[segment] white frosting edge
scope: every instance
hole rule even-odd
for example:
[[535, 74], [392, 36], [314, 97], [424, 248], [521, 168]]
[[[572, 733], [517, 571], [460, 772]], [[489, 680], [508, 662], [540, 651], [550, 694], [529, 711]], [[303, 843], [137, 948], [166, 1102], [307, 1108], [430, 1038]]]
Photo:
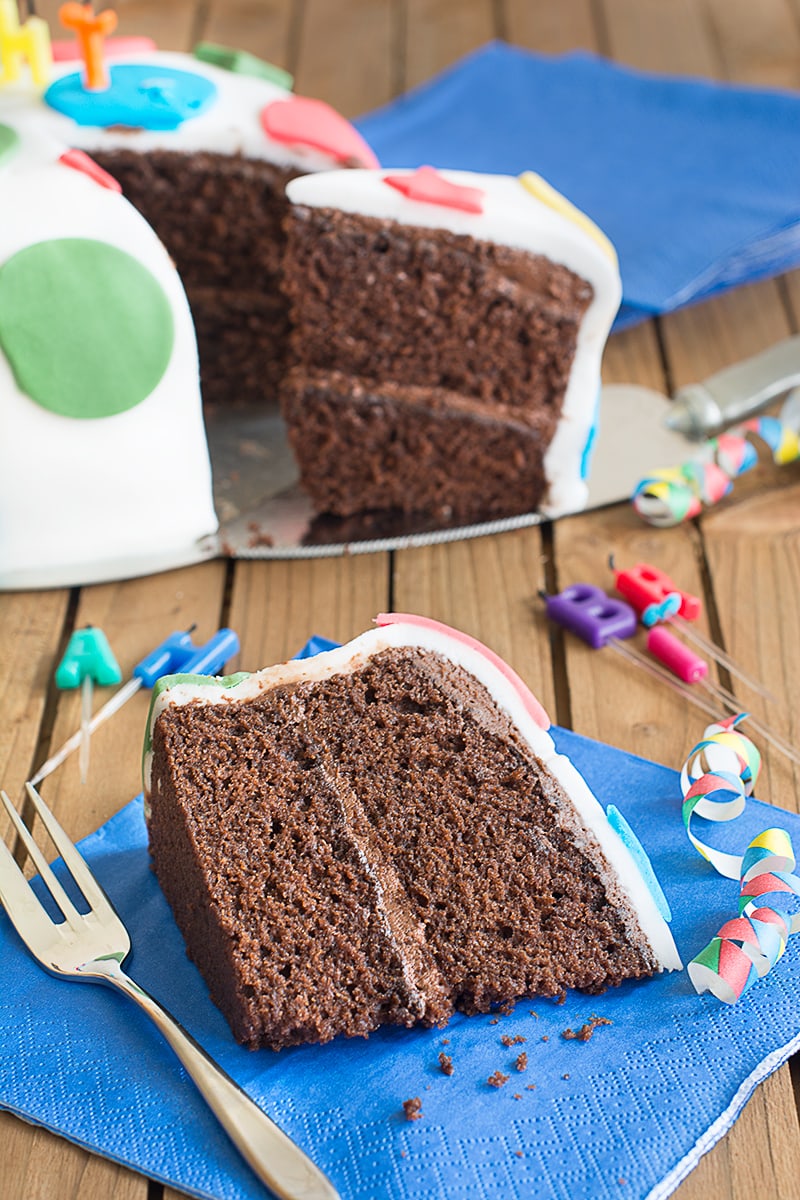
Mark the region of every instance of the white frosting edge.
[[[615, 876], [614, 880], [636, 913], [642, 929], [662, 970], [680, 969], [682, 964], [671, 933], [627, 846], [609, 824], [602, 807], [569, 758], [557, 752], [552, 737], [534, 721], [513, 684], [488, 658], [467, 644], [436, 629], [400, 622], [369, 630], [343, 646], [308, 659], [290, 661], [253, 673], [229, 689], [213, 682], [202, 684], [180, 683], [164, 690], [154, 701], [150, 716], [149, 733], [165, 708], [197, 703], [214, 704], [253, 700], [266, 691], [283, 685], [317, 681], [360, 669], [369, 658], [388, 648], [413, 647], [438, 653], [472, 674], [487, 690], [500, 710], [510, 718], [523, 740], [572, 801], [584, 826], [599, 844]], [[144, 799], [148, 802], [152, 783], [152, 748], [144, 756]]]
[[595, 295], [579, 327], [576, 351], [557, 430], [543, 462], [549, 490], [541, 511], [552, 517], [584, 507], [589, 491], [580, 476], [583, 455], [594, 420], [599, 389], [602, 353], [623, 293], [617, 265], [585, 228], [533, 195], [516, 177], [440, 169], [438, 173], [451, 182], [483, 191], [483, 213], [468, 213], [441, 205], [409, 200], [403, 193], [383, 182], [387, 175], [408, 175], [411, 170], [375, 170], [357, 169], [296, 178], [288, 183], [286, 193], [292, 204], [311, 207], [329, 207], [374, 218], [394, 220], [409, 226], [439, 229], [543, 255], [564, 266], [591, 284]]
[[[285, 167], [314, 172], [338, 165], [334, 158], [312, 148], [285, 144], [268, 136], [260, 120], [261, 109], [275, 101], [290, 99], [293, 93], [276, 83], [264, 79], [233, 73], [180, 51], [152, 51], [122, 55], [109, 60], [109, 68], [126, 64], [152, 64], [155, 73], [162, 66], [196, 74], [210, 80], [217, 89], [216, 98], [206, 111], [185, 121], [176, 130], [160, 131], [83, 126], [49, 106], [27, 76], [0, 91], [0, 120], [9, 117], [29, 121], [39, 128], [57, 137], [67, 145], [85, 150], [130, 149], [140, 153], [156, 150], [171, 150], [188, 153], [204, 151], [229, 155], [239, 154]], [[79, 60], [53, 63], [50, 82], [83, 70]]]
[[107, 578], [107, 571], [141, 573], [144, 564], [195, 561], [208, 556], [200, 543], [218, 528], [213, 502], [211, 468], [201, 406], [196, 339], [188, 302], [174, 265], [150, 226], [125, 198], [57, 160], [67, 148], [54, 138], [7, 117], [0, 98], [0, 118], [18, 132], [21, 141], [7, 161], [0, 162], [0, 267], [27, 246], [57, 238], [85, 238], [103, 241], [134, 257], [161, 284], [174, 320], [174, 342], [169, 363], [157, 385], [138, 406], [113, 416], [84, 420], [53, 414], [22, 392], [0, 345], [0, 586], [41, 586], [80, 582], [83, 565], [92, 563], [95, 577]]

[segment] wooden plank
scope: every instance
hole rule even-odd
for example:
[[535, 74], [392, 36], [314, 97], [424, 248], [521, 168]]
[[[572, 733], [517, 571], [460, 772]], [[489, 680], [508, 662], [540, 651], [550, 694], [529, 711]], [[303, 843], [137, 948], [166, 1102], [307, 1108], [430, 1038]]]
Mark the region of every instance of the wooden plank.
[[541, 534], [537, 527], [492, 537], [401, 551], [395, 555], [394, 602], [397, 611], [415, 613], [441, 620], [483, 641], [515, 667], [555, 720], [556, 704], [548, 631], [536, 617], [538, 591], [546, 585]]
[[[117, 36], [148, 36], [154, 39], [161, 49], [189, 50], [193, 42], [200, 0], [172, 0], [166, 4], [156, 0], [116, 0], [114, 7], [119, 17]], [[58, 11], [62, 0], [40, 0], [36, 5], [37, 13], [48, 21], [53, 39], [66, 39], [72, 36], [65, 31], [58, 20]]]
[[300, 650], [310, 636], [317, 634], [342, 643], [369, 628], [375, 615], [387, 606], [389, 595], [388, 556], [378, 554], [314, 560], [292, 560], [269, 562], [238, 562], [235, 570], [230, 619], [241, 638], [242, 646], [239, 662], [242, 669], [254, 670], [290, 658]]
[[307, 0], [302, 9], [303, 18], [294, 83], [298, 92], [324, 99], [348, 117], [354, 117], [389, 100], [396, 90], [394, 63], [396, 56], [396, 31], [391, 0], [344, 0], [333, 5], [326, 0]]
[[[729, 1138], [731, 1171], [737, 1197], [757, 1196], [777, 1200], [790, 1200], [797, 1192], [797, 1146], [800, 1139], [800, 1128], [793, 1097], [790, 1071], [788, 1064], [761, 1083], [734, 1126], [737, 1136]], [[707, 1190], [704, 1197], [717, 1195]]]
[[456, 4], [449, 0], [407, 0], [404, 52], [405, 70], [404, 88], [410, 88], [424, 81], [457, 59], [499, 35], [492, 0], [475, 0], [471, 3]]
[[800, 270], [796, 270], [782, 278], [779, 285], [784, 296], [793, 332], [800, 330]]
[[661, 359], [656, 324], [651, 320], [637, 326], [611, 335], [607, 344], [603, 360], [602, 375], [604, 383], [623, 383], [636, 384], [651, 388], [663, 394], [668, 388]]
[[789, 334], [791, 329], [779, 286], [774, 280], [735, 288], [709, 302], [680, 310], [662, 320], [663, 339], [674, 386], [700, 380], [723, 367], [756, 353]]
[[[757, 677], [764, 678], [780, 703], [776, 707], [747, 692], [746, 708], [795, 747], [800, 747], [797, 683], [800, 673], [800, 650], [797, 639], [798, 599], [800, 592], [800, 539], [798, 535], [798, 513], [800, 509], [800, 463], [781, 468], [793, 482], [779, 493], [772, 489], [706, 517], [703, 525], [707, 555], [717, 594], [726, 599], [721, 605], [721, 617], [726, 643], [732, 656]], [[800, 792], [797, 785], [798, 769], [754, 731], [750, 735], [762, 751], [765, 765], [757, 792], [760, 798], [800, 812]]]
[[201, 39], [247, 50], [285, 69], [290, 69], [290, 38], [294, 5], [291, 0], [273, 0], [267, 5], [261, 0], [217, 0], [211, 4], [198, 25], [197, 36]]
[[[63, 589], [37, 593], [19, 592], [0, 595], [0, 643], [4, 647], [0, 662], [0, 708], [4, 716], [0, 729], [0, 785], [15, 799], [19, 794], [24, 780], [30, 777], [35, 765], [35, 753], [45, 711], [46, 698], [67, 612], [69, 593]], [[9, 830], [7, 820], [0, 817], [0, 837]]]
[[797, 10], [789, 0], [759, 0], [755, 5], [749, 0], [703, 0], [706, 18], [713, 29], [720, 56], [723, 76], [731, 80], [752, 85], [794, 89], [800, 88], [800, 28]]
[[543, 53], [552, 54], [568, 53], [576, 49], [597, 49], [602, 43], [602, 31], [597, 27], [594, 7], [591, 0], [562, 0], [557, 4], [535, 4], [527, 0], [505, 0], [503, 7], [503, 28], [499, 31], [510, 43]]
[[[129, 678], [134, 664], [173, 631], [197, 623], [195, 641], [205, 641], [218, 627], [224, 593], [225, 564], [216, 562], [152, 577], [82, 589], [75, 627], [92, 624], [105, 630], [125, 678]], [[143, 690], [92, 736], [88, 783], [80, 784], [76, 754], [42, 785], [42, 792], [71, 836], [77, 839], [94, 830], [141, 789], [140, 760], [149, 694]], [[21, 1186], [7, 1193], [11, 1197], [35, 1194], [58, 1196], [64, 1200], [88, 1200], [99, 1195], [128, 1200], [147, 1200], [148, 1180], [96, 1157], [45, 1131], [37, 1131], [8, 1117], [8, 1135], [13, 1137], [13, 1155], [4, 1155], [4, 1163], [13, 1163], [14, 1173], [24, 1172]], [[60, 693], [51, 746], [58, 747], [80, 724], [80, 700], [77, 693]], [[49, 680], [55, 663], [51, 657], [40, 666]], [[39, 1185], [36, 1193], [24, 1183], [30, 1171]], [[107, 696], [98, 690], [95, 697], [95, 709]], [[36, 606], [44, 620], [48, 609]]]
[[[219, 625], [225, 579], [225, 565], [220, 561], [142, 579], [83, 588], [76, 618], [76, 629], [91, 624], [105, 631], [125, 679], [129, 678], [135, 664], [172, 632], [198, 625], [193, 637], [197, 644], [207, 640]], [[88, 784], [81, 785], [77, 752], [42, 785], [42, 792], [73, 838], [81, 838], [99, 826], [141, 790], [141, 749], [150, 696], [144, 688], [92, 736]], [[80, 725], [80, 693], [63, 691], [60, 696], [51, 747], [58, 748]], [[95, 710], [113, 692], [97, 689], [93, 706]]]
[[719, 67], [717, 47], [707, 36], [705, 15], [698, 0], [672, 0], [668, 5], [661, 0], [602, 0], [609, 50], [616, 60], [642, 70], [679, 75], [699, 76], [716, 74]]
[[31, 1200], [57, 1197], [61, 1200], [95, 1200], [148, 1200], [148, 1184], [145, 1178], [118, 1165], [87, 1154], [78, 1147], [59, 1138], [45, 1130], [26, 1125], [7, 1112], [0, 1112], [0, 1143], [3, 1149], [0, 1197], [4, 1200], [16, 1200], [21, 1197]]
[[[709, 719], [662, 684], [609, 649], [594, 651], [570, 635], [564, 640], [574, 728], [581, 733], [642, 756], [678, 767], [693, 743], [697, 741]], [[697, 539], [692, 527], [657, 532], [642, 525], [630, 508], [620, 506], [585, 514], [557, 522], [554, 541], [559, 589], [578, 582], [590, 583], [614, 594], [613, 579], [607, 563], [611, 554], [620, 569], [648, 561], [671, 575], [684, 590], [702, 595], [702, 580], [695, 557]], [[644, 637], [641, 632], [631, 644], [644, 653]]]
[[[690, 529], [656, 532], [637, 528], [631, 510], [619, 509], [602, 514], [602, 521], [584, 517], [559, 524], [556, 533], [557, 567], [566, 582], [566, 569], [591, 569], [604, 546], [615, 547], [618, 559], [643, 557], [667, 570], [685, 589], [703, 589], [702, 564], [710, 569], [711, 592], [729, 646], [741, 652], [745, 631], [735, 636], [731, 631], [736, 609], [731, 567], [726, 573], [717, 527], [723, 516], [704, 518], [701, 538]], [[718, 368], [764, 347], [786, 333], [786, 316], [776, 284], [765, 284], [735, 292], [715, 301], [673, 314], [659, 322], [668, 380], [673, 386], [703, 378]], [[627, 712], [630, 729], [611, 728], [613, 740], [627, 739], [632, 748], [652, 746], [660, 757], [677, 767], [706, 721], [655, 688], [649, 691], [623, 674], [620, 665], [608, 666], [605, 682], [590, 677], [599, 670], [583, 652], [570, 651], [569, 676], [576, 727], [588, 733], [587, 722], [602, 736], [615, 724], [615, 708]], [[723, 61], [720, 43], [708, 37], [702, 7], [692, 3], [662, 5], [653, 1], [603, 0], [610, 53], [638, 67], [657, 71], [714, 73]], [[782, 1069], [767, 1088], [760, 1089], [725, 1139], [705, 1157], [676, 1193], [683, 1200], [699, 1200], [703, 1197], [744, 1195], [753, 1190], [753, 1145], [767, 1145], [772, 1127], [793, 1129], [797, 1123], [787, 1067]], [[759, 1189], [764, 1195], [792, 1194], [783, 1190], [784, 1166], [777, 1167], [770, 1157], [765, 1163]], [[780, 1143], [792, 1160], [788, 1172], [797, 1174], [797, 1136]], [[612, 344], [605, 368], [617, 371], [622, 364]], [[742, 545], [737, 535], [731, 534], [730, 547]], [[755, 612], [769, 610], [748, 608], [751, 623]]]

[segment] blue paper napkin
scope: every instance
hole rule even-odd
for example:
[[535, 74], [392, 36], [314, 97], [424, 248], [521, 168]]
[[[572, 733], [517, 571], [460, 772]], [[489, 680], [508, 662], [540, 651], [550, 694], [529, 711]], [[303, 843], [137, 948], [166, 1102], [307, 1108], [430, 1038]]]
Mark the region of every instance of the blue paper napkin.
[[[696, 1161], [730, 1126], [756, 1084], [788, 1057], [800, 1040], [800, 957], [793, 937], [782, 961], [733, 1008], [694, 994], [685, 971], [626, 985], [595, 998], [570, 993], [563, 1007], [549, 1001], [521, 1001], [511, 1016], [456, 1017], [444, 1031], [383, 1030], [364, 1040], [337, 1040], [326, 1046], [251, 1053], [237, 1046], [191, 963], [149, 866], [141, 800], [136, 799], [83, 844], [83, 851], [133, 933], [132, 975], [172, 1010], [194, 1035], [331, 1177], [346, 1200], [530, 1199], [633, 1200], [666, 1196]], [[156, 1031], [133, 1005], [108, 989], [52, 979], [33, 964], [3, 916], [0, 920], [0, 1105], [71, 1140], [197, 1196], [249, 1200], [264, 1194], [227, 1140]], [[674, 914], [673, 928], [684, 962], [702, 948], [736, 908], [737, 885], [720, 877], [690, 848], [681, 824], [679, 779], [675, 772], [556, 728], [557, 746], [571, 756], [605, 804], [614, 803], [632, 823], [656, 865]], [[744, 816], [732, 826], [741, 849], [760, 828], [780, 822], [799, 840], [800, 818], [751, 801]], [[587, 1042], [563, 1039], [562, 1031], [579, 1027], [593, 1015], [608, 1019]], [[402, 1101], [419, 1096], [424, 1116], [413, 1124], [403, 1117]], [[445, 1077], [437, 1063], [442, 1050], [451, 1056], [455, 1073]], [[499, 1090], [486, 1082], [497, 1069], [510, 1077]], [[529, 1056], [525, 1072], [514, 1069], [521, 1049]], [[500, 1038], [527, 1038], [507, 1047]]]
[[595, 220], [611, 238], [619, 251], [624, 295], [618, 326], [666, 311], [734, 285], [770, 276], [800, 264], [800, 95], [645, 74], [580, 51], [552, 58], [500, 43], [491, 43], [405, 96], [356, 122], [385, 166], [429, 165], [514, 174], [531, 169], [541, 174]]

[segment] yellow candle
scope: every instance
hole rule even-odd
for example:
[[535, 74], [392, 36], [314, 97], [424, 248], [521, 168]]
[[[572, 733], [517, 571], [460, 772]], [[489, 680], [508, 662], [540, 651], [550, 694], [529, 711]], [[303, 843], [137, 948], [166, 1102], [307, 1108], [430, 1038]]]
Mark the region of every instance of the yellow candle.
[[22, 61], [27, 60], [34, 83], [42, 88], [48, 83], [52, 59], [48, 23], [36, 16], [29, 16], [24, 24], [20, 26], [16, 0], [0, 0], [0, 85], [12, 83], [19, 78]]

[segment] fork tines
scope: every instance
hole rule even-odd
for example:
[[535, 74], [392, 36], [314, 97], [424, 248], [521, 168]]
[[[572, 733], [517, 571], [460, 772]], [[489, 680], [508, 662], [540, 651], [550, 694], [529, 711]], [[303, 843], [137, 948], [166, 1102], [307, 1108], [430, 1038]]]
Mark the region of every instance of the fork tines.
[[[108, 904], [104, 894], [83, 859], [34, 786], [27, 782], [26, 791], [35, 811], [52, 842], [89, 905], [93, 908]], [[80, 915], [49, 865], [31, 833], [5, 791], [0, 790], [0, 800], [12, 823], [34, 866], [67, 920], [71, 922], [80, 919]], [[0, 844], [13, 862], [13, 857], [4, 845]]]

